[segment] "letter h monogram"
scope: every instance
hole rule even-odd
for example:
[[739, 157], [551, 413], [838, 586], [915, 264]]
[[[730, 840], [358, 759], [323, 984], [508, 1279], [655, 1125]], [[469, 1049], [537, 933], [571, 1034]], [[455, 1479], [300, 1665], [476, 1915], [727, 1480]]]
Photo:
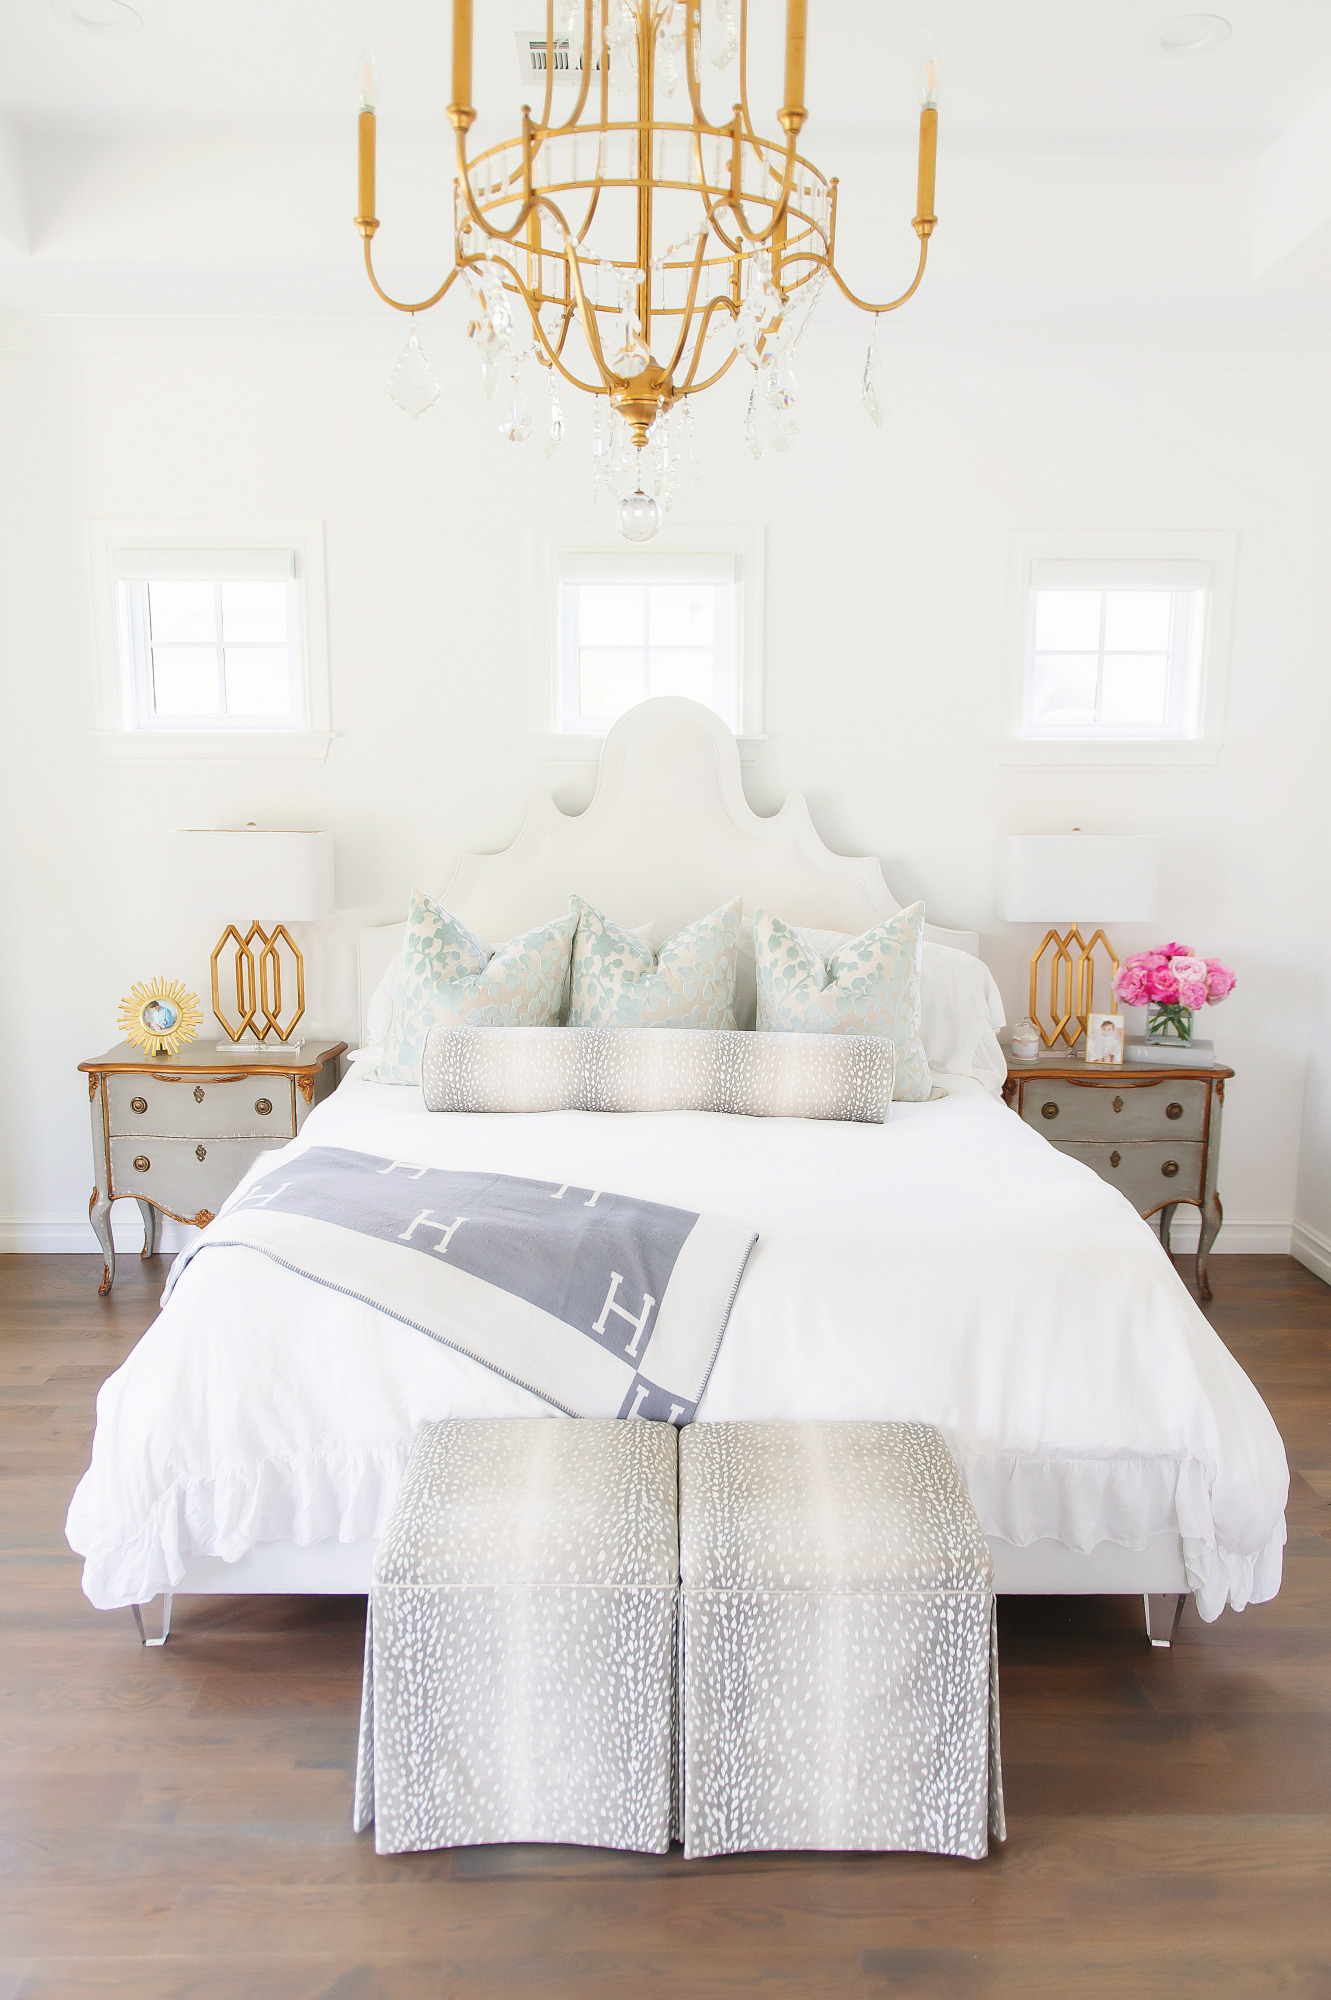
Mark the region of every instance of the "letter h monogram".
[[636, 1316], [616, 1302], [616, 1295], [624, 1275], [612, 1271], [610, 1286], [598, 1320], [593, 1323], [593, 1331], [600, 1336], [606, 1332], [608, 1315], [613, 1312], [635, 1329], [634, 1338], [625, 1351], [627, 1355], [636, 1358], [647, 1322], [656, 1302], [651, 1295], [645, 1295], [641, 1314]]

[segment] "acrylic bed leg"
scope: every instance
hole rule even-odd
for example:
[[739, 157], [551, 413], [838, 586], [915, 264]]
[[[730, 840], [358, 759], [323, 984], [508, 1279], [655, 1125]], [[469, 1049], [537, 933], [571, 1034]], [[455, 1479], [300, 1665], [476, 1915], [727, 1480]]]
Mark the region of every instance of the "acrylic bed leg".
[[[1146, 1636], [1152, 1648], [1169, 1649], [1181, 1618], [1187, 1595], [1160, 1594], [1153, 1599], [1152, 1595], [1143, 1593], [1143, 1601], [1145, 1613]], [[1154, 1626], [1152, 1619], [1152, 1601], [1160, 1608], [1160, 1615]], [[1172, 1599], [1173, 1605], [1172, 1618], [1168, 1610]]]
[[168, 1592], [163, 1595], [162, 1629], [160, 1637], [148, 1637], [145, 1628], [140, 1608], [137, 1604], [131, 1606], [141, 1643], [144, 1647], [159, 1647], [165, 1645], [169, 1637], [173, 1594]]

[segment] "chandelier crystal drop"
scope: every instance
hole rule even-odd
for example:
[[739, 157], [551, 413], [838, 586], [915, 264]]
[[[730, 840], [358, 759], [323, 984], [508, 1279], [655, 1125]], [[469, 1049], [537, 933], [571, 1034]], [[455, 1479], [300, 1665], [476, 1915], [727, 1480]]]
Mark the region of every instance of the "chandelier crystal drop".
[[389, 393], [393, 400], [407, 413], [414, 416], [422, 415], [440, 397], [441, 389], [420, 346], [413, 322], [407, 343], [389, 377]]
[[549, 460], [558, 449], [564, 436], [564, 418], [558, 394], [557, 380], [554, 369], [550, 368], [548, 372], [548, 407], [546, 424], [541, 443], [542, 455]]
[[862, 398], [865, 408], [875, 425], [881, 427], [889, 414], [887, 379], [878, 346], [878, 326], [876, 320], [865, 359], [862, 377]]
[[[914, 277], [901, 295], [877, 305], [855, 295], [836, 266], [837, 185], [796, 149], [803, 126], [807, 0], [787, 0], [784, 86], [776, 139], [759, 134], [749, 108], [747, 0], [708, 0], [706, 25], [703, 0], [545, 0], [546, 51], [539, 115], [524, 107], [516, 135], [471, 156], [473, 0], [453, 0], [452, 92], [447, 114], [456, 136], [453, 265], [431, 296], [413, 302], [391, 298], [374, 272], [376, 91], [372, 64], [362, 65], [357, 226], [374, 292], [397, 310], [415, 314], [440, 302], [460, 276], [470, 299], [469, 337], [503, 437], [519, 443], [536, 433], [547, 458], [558, 448], [566, 426], [559, 388], [580, 390], [594, 397], [593, 491], [608, 490], [624, 535], [638, 541], [656, 534], [662, 515], [695, 480], [691, 401], [740, 364], [753, 372], [742, 426], [753, 455], [789, 449], [797, 433], [792, 356], [828, 279], [857, 308], [876, 315], [897, 309], [919, 288], [934, 227], [937, 58], [925, 61], [914, 229], [919, 249]], [[441, 393], [412, 330], [389, 390], [404, 409], [420, 415]], [[714, 123], [703, 109], [700, 71], [705, 53], [719, 70], [738, 60], [730, 116]], [[875, 327], [862, 375], [862, 399], [876, 424], [887, 415], [887, 394]], [[526, 384], [534, 362], [548, 371], [548, 413], [539, 422]]]

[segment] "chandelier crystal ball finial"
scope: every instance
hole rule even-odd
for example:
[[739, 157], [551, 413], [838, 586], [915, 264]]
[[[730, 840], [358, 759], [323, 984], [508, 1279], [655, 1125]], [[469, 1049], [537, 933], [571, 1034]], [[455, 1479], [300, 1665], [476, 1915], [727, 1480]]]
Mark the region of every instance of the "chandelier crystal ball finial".
[[658, 502], [640, 488], [622, 500], [618, 510], [618, 527], [625, 538], [634, 542], [644, 542], [654, 537], [659, 530], [661, 518]]

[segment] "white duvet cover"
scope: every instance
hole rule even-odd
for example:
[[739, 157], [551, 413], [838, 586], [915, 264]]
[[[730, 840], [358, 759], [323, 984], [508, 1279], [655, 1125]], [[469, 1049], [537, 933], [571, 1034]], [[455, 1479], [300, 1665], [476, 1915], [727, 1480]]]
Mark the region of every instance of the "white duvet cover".
[[[416, 1089], [367, 1083], [354, 1070], [288, 1148], [258, 1163], [265, 1174], [310, 1144], [340, 1145], [434, 1166], [476, 1168], [618, 1191], [736, 1218], [759, 1233], [697, 1420], [792, 1418], [916, 1419], [940, 1425], [960, 1465], [987, 1534], [1021, 1545], [1050, 1537], [1081, 1553], [1106, 1541], [1137, 1550], [1160, 1531], [1178, 1532], [1202, 1617], [1272, 1596], [1279, 1587], [1288, 1473], [1280, 1437], [1259, 1395], [1203, 1318], [1148, 1227], [1121, 1196], [982, 1093], [893, 1108], [885, 1126], [679, 1114], [428, 1115]], [[168, 1305], [100, 1393], [92, 1462], [69, 1508], [68, 1540], [85, 1558], [84, 1591], [101, 1608], [143, 1601], [178, 1582], [192, 1553], [234, 1560], [262, 1541], [362, 1540], [381, 1531], [416, 1430], [431, 1419], [550, 1414], [531, 1394], [370, 1307], [287, 1272], [250, 1250], [216, 1249], [187, 1268]]]

